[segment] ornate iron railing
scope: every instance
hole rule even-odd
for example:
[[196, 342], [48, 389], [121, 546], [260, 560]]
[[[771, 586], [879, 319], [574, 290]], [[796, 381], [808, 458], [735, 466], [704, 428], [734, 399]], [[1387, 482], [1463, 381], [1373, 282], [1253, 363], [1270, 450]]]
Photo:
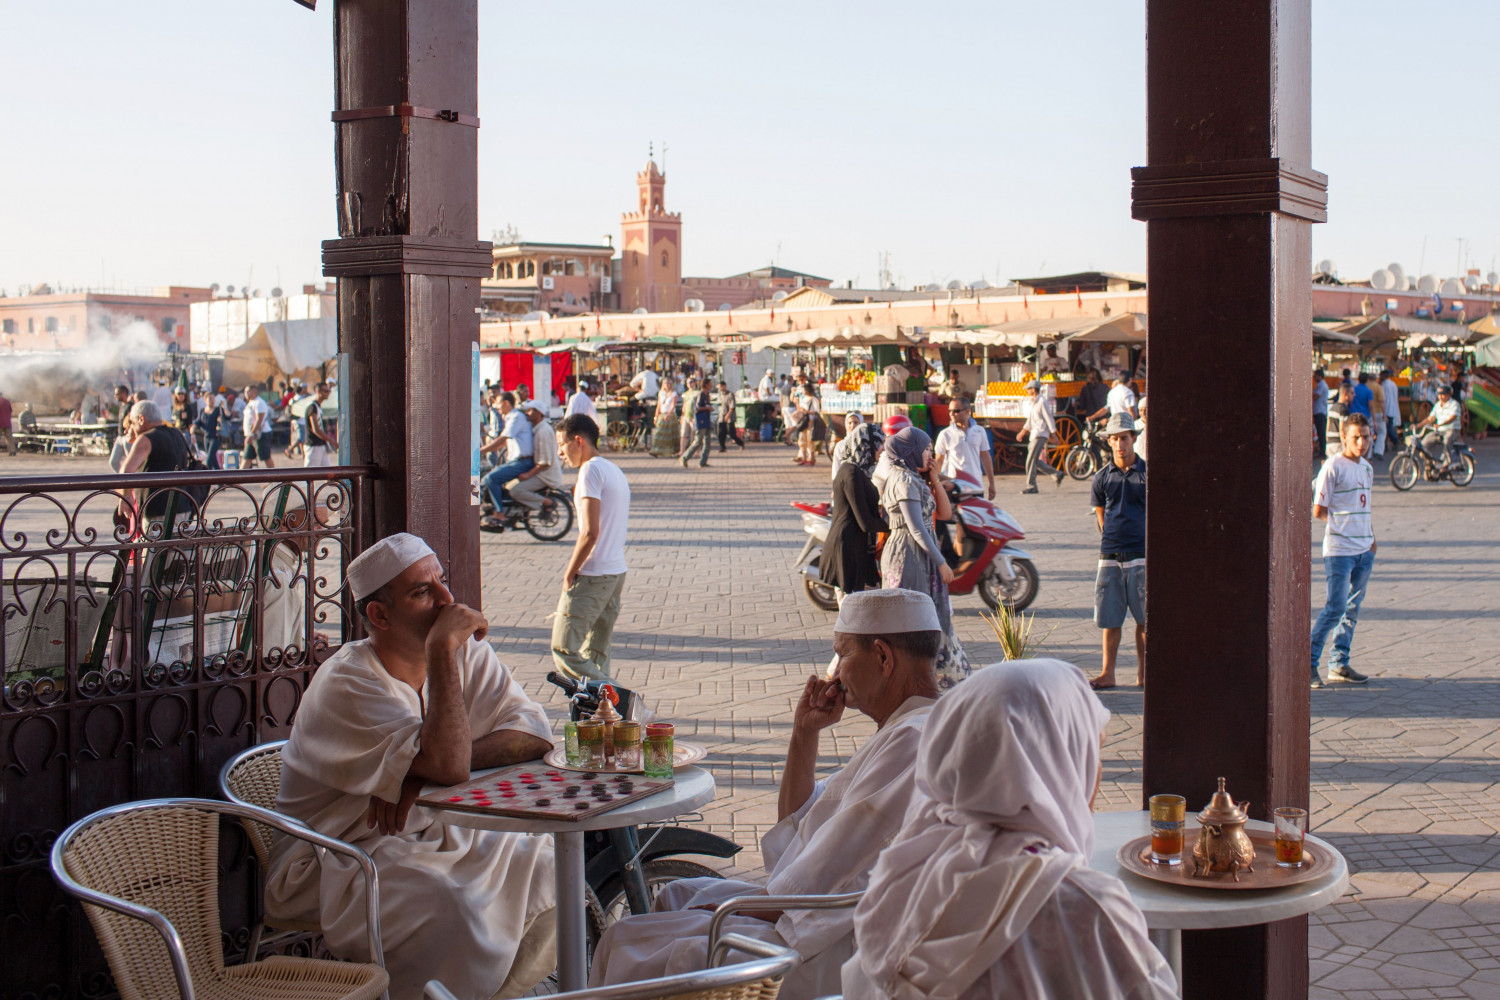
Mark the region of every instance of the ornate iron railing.
[[[0, 479], [0, 681], [0, 942], [0, 1000], [108, 996], [113, 988], [87, 922], [54, 886], [45, 858], [52, 842], [70, 822], [109, 804], [163, 796], [216, 795], [215, 778], [224, 760], [250, 745], [285, 736], [312, 669], [358, 629], [343, 583], [345, 564], [357, 554], [361, 530], [361, 486], [370, 469], [339, 468]], [[226, 828], [220, 861], [225, 875], [221, 896], [227, 952], [244, 950], [254, 888], [247, 845], [236, 828]], [[135, 502], [121, 512], [122, 491]]]

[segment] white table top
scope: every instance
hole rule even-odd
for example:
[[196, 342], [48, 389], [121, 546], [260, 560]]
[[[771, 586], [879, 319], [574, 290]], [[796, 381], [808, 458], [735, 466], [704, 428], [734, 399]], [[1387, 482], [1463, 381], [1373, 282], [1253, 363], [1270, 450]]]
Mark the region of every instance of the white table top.
[[[1119, 848], [1128, 841], [1150, 833], [1148, 810], [1095, 813], [1095, 847], [1089, 863], [1091, 868], [1120, 878], [1152, 929], [1199, 929], [1256, 925], [1306, 914], [1334, 902], [1348, 890], [1348, 866], [1341, 854], [1326, 842], [1309, 834], [1306, 839], [1309, 845], [1327, 852], [1335, 860], [1331, 872], [1310, 882], [1264, 890], [1217, 891], [1176, 886], [1145, 878], [1123, 868], [1116, 859]], [[1251, 821], [1249, 827], [1267, 831], [1274, 829], [1270, 823]], [[1190, 833], [1197, 830], [1195, 818], [1189, 817]]]
[[[713, 800], [715, 793], [715, 782], [711, 773], [697, 766], [675, 768], [673, 787], [581, 820], [526, 819], [507, 816], [487, 815], [428, 807], [439, 813], [441, 821], [455, 825], [488, 830], [542, 834], [546, 833], [603, 830], [649, 824], [694, 811]], [[484, 777], [499, 768], [474, 771], [471, 779]], [[424, 796], [444, 791], [436, 786], [429, 786], [422, 791]]]

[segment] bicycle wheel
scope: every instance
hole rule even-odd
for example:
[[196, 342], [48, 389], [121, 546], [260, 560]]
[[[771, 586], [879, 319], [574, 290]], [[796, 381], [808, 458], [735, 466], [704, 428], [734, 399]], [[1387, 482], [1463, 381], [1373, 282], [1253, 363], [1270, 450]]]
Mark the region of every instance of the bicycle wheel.
[[1410, 454], [1400, 454], [1392, 462], [1390, 468], [1390, 477], [1392, 485], [1397, 489], [1403, 491], [1409, 490], [1416, 484], [1419, 472], [1416, 460]]
[[1466, 487], [1471, 483], [1476, 471], [1475, 461], [1470, 454], [1462, 454], [1458, 463], [1450, 467], [1449, 477], [1455, 487]]
[[1078, 447], [1070, 450], [1065, 460], [1064, 468], [1070, 477], [1076, 480], [1082, 481], [1090, 479], [1097, 471], [1095, 457], [1091, 449], [1084, 447]]

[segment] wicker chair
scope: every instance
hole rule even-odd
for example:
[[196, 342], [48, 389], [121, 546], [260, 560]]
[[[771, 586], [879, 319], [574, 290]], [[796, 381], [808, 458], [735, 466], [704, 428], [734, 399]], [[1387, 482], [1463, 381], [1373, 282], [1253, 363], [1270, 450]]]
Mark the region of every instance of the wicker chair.
[[[281, 755], [287, 741], [281, 740], [258, 745], [240, 753], [225, 763], [219, 775], [220, 793], [226, 800], [273, 812], [279, 790], [282, 763]], [[264, 913], [260, 912], [250, 934], [246, 952], [247, 958], [256, 958], [267, 926], [289, 934], [321, 932], [321, 927], [318, 923], [282, 918], [273, 918], [268, 922]], [[270, 856], [274, 841], [272, 828], [242, 816], [240, 821], [263, 874], [269, 871]]]
[[[794, 950], [731, 933], [723, 936], [715, 948], [710, 969], [631, 983], [555, 994], [552, 1000], [777, 1000], [783, 977], [800, 964], [800, 957]], [[458, 1000], [439, 980], [427, 982], [424, 992], [424, 1000]], [[721, 964], [731, 950], [744, 952], [755, 957], [732, 965]]]
[[235, 1000], [371, 1000], [384, 994], [389, 980], [382, 966], [279, 956], [231, 967], [224, 966], [218, 901], [219, 816], [247, 817], [331, 851], [354, 856], [366, 874], [371, 954], [381, 956], [377, 879], [373, 862], [359, 849], [319, 834], [297, 822], [241, 804], [198, 799], [164, 799], [118, 805], [90, 815], [70, 826], [54, 844], [50, 861], [55, 878], [66, 892], [82, 901], [124, 1000], [161, 1000], [174, 994], [185, 1000], [216, 998]]

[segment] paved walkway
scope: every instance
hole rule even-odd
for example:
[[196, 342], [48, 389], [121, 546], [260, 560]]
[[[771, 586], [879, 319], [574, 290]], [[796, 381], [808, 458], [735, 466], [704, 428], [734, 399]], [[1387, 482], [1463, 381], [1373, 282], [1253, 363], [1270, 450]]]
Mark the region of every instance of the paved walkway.
[[[1500, 749], [1495, 720], [1500, 711], [1496, 545], [1500, 540], [1500, 446], [1484, 441], [1475, 446], [1483, 472], [1469, 489], [1425, 484], [1399, 495], [1377, 471], [1375, 522], [1382, 545], [1355, 645], [1356, 665], [1376, 678], [1366, 688], [1336, 687], [1312, 693], [1312, 828], [1344, 850], [1354, 870], [1354, 893], [1313, 918], [1311, 932], [1313, 998], [1498, 997], [1500, 988], [1500, 874], [1487, 870], [1500, 852], [1500, 788], [1491, 765]], [[631, 571], [614, 647], [616, 676], [627, 686], [644, 690], [684, 737], [708, 744], [720, 795], [704, 813], [706, 826], [746, 846], [728, 871], [758, 868], [758, 838], [774, 821], [777, 784], [793, 707], [806, 675], [829, 661], [833, 617], [805, 601], [788, 570], [804, 538], [788, 500], [826, 497], [829, 472], [792, 466], [788, 448], [753, 444], [748, 452], [714, 456], [707, 471], [631, 454], [618, 459], [632, 483]], [[1044, 653], [1096, 669], [1099, 633], [1090, 620], [1096, 539], [1084, 483], [1020, 497], [1018, 477], [1001, 478], [1001, 500], [1026, 528], [1043, 582], [1034, 610], [1047, 637]], [[545, 545], [523, 534], [483, 535], [485, 606], [508, 662], [530, 690], [562, 709], [546, 681], [551, 613], [571, 541]], [[1111, 712], [1100, 809], [1136, 809], [1140, 801], [1141, 694], [1126, 686], [1102, 696]], [[955, 600], [957, 626], [975, 662], [992, 662], [1000, 655], [973, 595]], [[866, 722], [846, 721], [824, 738], [823, 762], [834, 768], [873, 730]], [[1121, 682], [1134, 681], [1134, 652], [1121, 651]]]

